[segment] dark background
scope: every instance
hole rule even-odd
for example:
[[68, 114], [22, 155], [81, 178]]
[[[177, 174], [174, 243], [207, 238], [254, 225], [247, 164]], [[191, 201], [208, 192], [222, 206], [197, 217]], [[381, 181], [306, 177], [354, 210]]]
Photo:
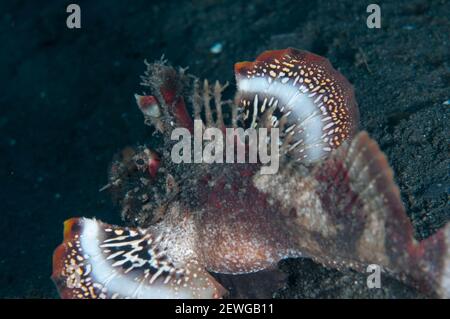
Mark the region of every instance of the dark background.
[[[113, 155], [125, 146], [149, 142], [152, 130], [145, 126], [141, 115], [135, 104], [133, 94], [141, 92], [139, 76], [144, 72], [144, 59], [151, 61], [165, 55], [173, 65], [189, 66], [190, 72], [204, 78], [234, 82], [233, 65], [236, 61], [251, 60], [264, 50], [294, 47], [325, 56], [354, 84], [361, 114], [361, 128], [367, 130], [387, 154], [396, 176], [408, 214], [413, 222], [418, 240], [428, 236], [450, 219], [449, 198], [449, 125], [450, 107], [443, 102], [450, 100], [450, 2], [442, 0], [381, 1], [382, 29], [368, 29], [366, 7], [371, 1], [298, 1], [292, 0], [258, 1], [76, 1], [82, 10], [82, 30], [66, 29], [66, 7], [70, 1], [15, 1], [0, 2], [0, 184], [0, 298], [55, 298], [57, 294], [50, 279], [52, 250], [62, 241], [62, 221], [72, 216], [95, 216], [110, 223], [120, 223], [118, 209], [113, 206], [107, 194], [99, 193], [98, 189], [107, 182], [107, 168]], [[289, 274], [288, 287], [275, 293], [276, 297], [419, 297], [416, 291], [383, 276], [382, 289], [367, 290], [364, 276], [353, 272], [343, 273], [326, 269], [307, 260], [281, 261], [281, 268]], [[222, 53], [214, 54], [209, 50], [216, 42], [223, 45]]]

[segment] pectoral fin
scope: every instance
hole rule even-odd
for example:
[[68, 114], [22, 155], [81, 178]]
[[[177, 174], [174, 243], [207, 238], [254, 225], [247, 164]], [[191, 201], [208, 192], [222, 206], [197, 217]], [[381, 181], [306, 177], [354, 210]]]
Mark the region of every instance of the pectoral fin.
[[79, 218], [74, 218], [65, 222], [64, 233], [64, 242], [55, 250], [53, 258], [53, 271], [52, 278], [55, 283], [62, 298], [102, 299], [117, 298], [134, 298], [138, 299], [167, 298], [219, 298], [225, 293], [225, 289], [212, 278], [196, 260], [187, 260], [182, 264], [174, 264], [168, 254], [159, 244], [161, 237], [148, 230], [125, 228], [109, 225], [93, 219]]

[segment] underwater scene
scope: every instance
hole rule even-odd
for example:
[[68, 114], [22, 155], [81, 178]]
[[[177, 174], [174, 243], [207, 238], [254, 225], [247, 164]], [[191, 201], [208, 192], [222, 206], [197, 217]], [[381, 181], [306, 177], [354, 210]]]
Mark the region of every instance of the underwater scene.
[[325, 1], [287, 0], [102, 1], [10, 0], [0, 2], [1, 79], [0, 114], [1, 233], [0, 250], [0, 299], [411, 299], [450, 298], [450, 0]]

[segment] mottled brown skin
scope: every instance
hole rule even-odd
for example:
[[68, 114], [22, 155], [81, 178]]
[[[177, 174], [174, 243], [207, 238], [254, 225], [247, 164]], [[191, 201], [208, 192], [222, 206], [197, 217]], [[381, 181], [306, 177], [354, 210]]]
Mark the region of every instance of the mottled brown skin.
[[204, 256], [204, 261], [208, 270], [221, 273], [245, 273], [252, 272], [275, 266], [279, 260], [289, 256], [293, 257], [299, 255], [292, 250], [295, 246], [291, 236], [285, 229], [281, 213], [276, 205], [269, 204], [267, 195], [258, 191], [253, 184], [252, 175], [246, 174], [245, 166], [240, 170], [233, 165], [227, 165], [221, 175], [212, 177], [213, 186], [210, 181], [200, 181], [197, 190], [200, 200], [197, 205], [197, 212], [199, 220], [199, 236], [202, 242], [201, 246]]

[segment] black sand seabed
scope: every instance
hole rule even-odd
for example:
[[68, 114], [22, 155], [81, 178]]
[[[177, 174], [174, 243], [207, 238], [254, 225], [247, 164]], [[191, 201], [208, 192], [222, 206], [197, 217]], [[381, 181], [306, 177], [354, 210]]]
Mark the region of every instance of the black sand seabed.
[[[135, 105], [133, 94], [140, 91], [139, 78], [144, 68], [143, 59], [151, 61], [165, 55], [174, 65], [189, 66], [190, 72], [204, 78], [234, 82], [233, 63], [251, 59], [264, 50], [291, 47], [303, 49], [325, 56], [354, 84], [361, 114], [361, 128], [367, 130], [386, 153], [395, 172], [405, 206], [415, 228], [417, 239], [429, 236], [450, 219], [449, 198], [449, 126], [450, 106], [442, 103], [450, 99], [450, 1], [378, 1], [382, 11], [382, 29], [368, 29], [366, 25], [366, 6], [373, 1], [196, 1], [177, 3], [170, 1], [78, 1], [82, 9], [82, 30], [68, 30], [65, 26], [67, 1], [17, 1], [0, 2], [0, 73], [2, 78], [0, 100], [0, 173], [2, 184], [0, 192], [1, 213], [0, 232], [0, 298], [56, 298], [57, 294], [50, 279], [52, 251], [62, 240], [62, 222], [72, 216], [94, 216], [111, 223], [120, 223], [118, 208], [113, 207], [108, 195], [97, 191], [107, 180], [106, 171], [113, 154], [125, 146], [149, 141], [152, 130], [143, 125], [143, 119]], [[319, 266], [308, 260], [281, 261], [281, 268], [290, 275], [287, 288], [277, 292], [274, 296], [291, 298], [304, 297], [419, 297], [416, 291], [394, 280], [383, 277], [383, 289], [366, 289], [365, 276], [351, 272], [345, 274]], [[212, 54], [209, 48], [218, 41], [224, 45], [221, 54]]]

